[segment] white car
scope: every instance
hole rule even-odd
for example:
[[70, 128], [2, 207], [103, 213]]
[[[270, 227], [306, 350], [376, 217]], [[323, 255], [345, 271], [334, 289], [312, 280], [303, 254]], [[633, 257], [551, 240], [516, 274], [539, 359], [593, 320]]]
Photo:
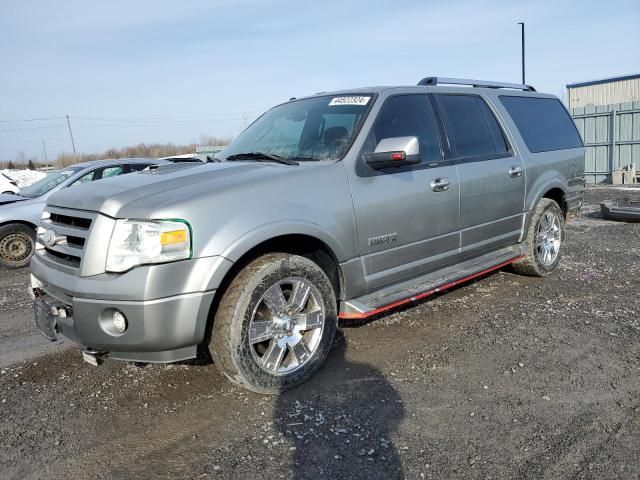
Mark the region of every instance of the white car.
[[0, 194], [4, 193], [13, 194], [18, 193], [19, 189], [17, 182], [12, 179], [4, 173], [0, 173]]

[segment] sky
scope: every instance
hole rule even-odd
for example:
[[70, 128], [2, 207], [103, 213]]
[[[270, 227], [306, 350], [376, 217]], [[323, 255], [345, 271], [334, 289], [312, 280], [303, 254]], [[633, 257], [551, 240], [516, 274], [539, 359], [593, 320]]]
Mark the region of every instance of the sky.
[[72, 151], [65, 115], [69, 115], [78, 152], [93, 153], [143, 142], [184, 144], [199, 141], [201, 135], [235, 136], [264, 110], [289, 99], [322, 91], [377, 85], [413, 85], [426, 76], [443, 76], [521, 82], [520, 22], [526, 22], [526, 80], [538, 90], [564, 97], [566, 83], [640, 72], [640, 4], [639, 0], [519, 1], [425, 0], [421, 1], [341, 0], [306, 1], [226, 0], [152, 0], [95, 2], [83, 0], [1, 0], [0, 5], [0, 160], [16, 159], [21, 153], [43, 160], [43, 140], [50, 160], [60, 153]]

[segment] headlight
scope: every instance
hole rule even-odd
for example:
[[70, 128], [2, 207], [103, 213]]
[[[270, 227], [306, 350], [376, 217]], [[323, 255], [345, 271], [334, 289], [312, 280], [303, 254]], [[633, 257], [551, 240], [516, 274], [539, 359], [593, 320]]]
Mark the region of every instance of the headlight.
[[189, 225], [185, 221], [171, 220], [163, 220], [141, 221], [139, 220], [117, 220], [109, 245], [106, 266], [106, 270], [110, 272], [123, 272], [135, 266], [144, 264], [161, 263], [190, 258], [191, 254], [191, 234]]

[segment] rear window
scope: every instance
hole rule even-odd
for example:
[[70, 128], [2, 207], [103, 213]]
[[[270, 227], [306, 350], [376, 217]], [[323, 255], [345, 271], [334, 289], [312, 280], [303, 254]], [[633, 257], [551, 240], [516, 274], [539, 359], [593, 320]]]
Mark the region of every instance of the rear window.
[[434, 96], [442, 116], [446, 132], [455, 157], [466, 157], [489, 156], [500, 154], [506, 154], [509, 150], [502, 131], [494, 115], [485, 102], [478, 95], [460, 95], [438, 94]]
[[544, 98], [513, 96], [500, 96], [501, 101], [516, 125], [529, 151], [533, 153], [582, 147], [583, 143], [575, 126], [570, 116], [559, 100], [551, 98]]

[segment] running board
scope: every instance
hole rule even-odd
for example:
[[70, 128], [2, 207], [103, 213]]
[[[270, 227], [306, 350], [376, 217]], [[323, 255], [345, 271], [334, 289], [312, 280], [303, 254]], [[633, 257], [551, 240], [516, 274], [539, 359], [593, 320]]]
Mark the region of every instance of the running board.
[[487, 273], [494, 271], [523, 258], [524, 249], [522, 245], [516, 245], [469, 260], [454, 266], [397, 284], [358, 298], [342, 301], [340, 309], [339, 318], [344, 319], [363, 319], [424, 298], [439, 292], [443, 291]]

